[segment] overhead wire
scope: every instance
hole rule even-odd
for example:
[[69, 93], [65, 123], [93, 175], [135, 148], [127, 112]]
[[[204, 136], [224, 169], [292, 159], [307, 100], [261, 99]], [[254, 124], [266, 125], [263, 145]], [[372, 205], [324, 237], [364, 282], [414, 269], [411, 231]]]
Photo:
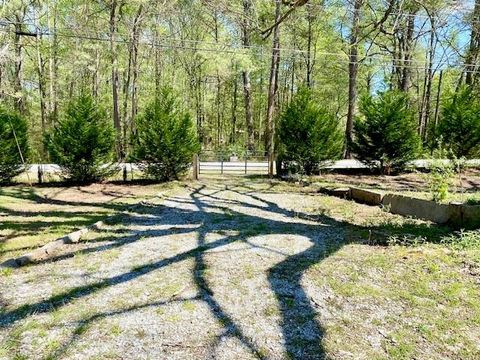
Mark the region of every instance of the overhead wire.
[[[223, 43], [207, 42], [200, 40], [175, 39], [176, 44], [156, 41], [141, 41], [139, 45], [161, 48], [192, 51], [236, 54], [243, 55], [247, 55], [249, 49], [266, 50], [262, 47], [256, 46], [251, 46], [246, 48], [240, 45], [237, 47]], [[392, 62], [395, 61], [399, 63], [397, 66], [416, 69], [420, 70], [429, 68], [424, 61], [412, 59], [408, 59], [394, 58], [387, 55], [383, 55], [377, 54], [372, 56], [368, 56], [364, 59], [359, 61], [349, 61], [348, 54], [339, 52], [333, 52], [317, 51], [316, 54], [320, 56], [331, 57], [337, 57], [337, 60], [345, 64], [364, 64], [366, 59], [376, 61], [375, 65], [385, 65], [392, 66]], [[83, 40], [107, 42], [113, 41], [109, 38], [89, 35], [69, 34], [59, 32], [45, 32], [35, 33], [39, 36], [56, 36]], [[456, 63], [449, 61], [448, 56], [446, 60], [434, 63], [435, 67], [451, 66], [464, 67], [480, 67], [479, 64]], [[306, 54], [306, 50], [297, 49], [279, 48], [280, 51], [287, 54]], [[212, 45], [216, 46], [215, 48], [207, 47], [185, 46], [182, 42], [190, 42], [194, 44], [207, 45]], [[128, 40], [115, 38], [113, 42], [124, 44], [130, 44]], [[268, 53], [256, 54], [256, 56], [271, 57]], [[466, 71], [477, 72], [474, 70], [464, 70]], [[6, 32], [14, 32], [11, 29]], [[173, 39], [169, 39], [171, 43]]]

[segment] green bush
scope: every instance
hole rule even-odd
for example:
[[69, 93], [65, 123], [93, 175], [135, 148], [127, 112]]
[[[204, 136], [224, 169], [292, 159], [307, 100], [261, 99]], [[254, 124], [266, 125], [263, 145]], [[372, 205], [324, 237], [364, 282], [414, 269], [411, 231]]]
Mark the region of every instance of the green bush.
[[410, 108], [408, 98], [406, 94], [394, 91], [379, 93], [376, 97], [368, 96], [363, 97], [360, 102], [360, 109], [361, 117], [357, 118], [354, 124], [354, 136], [353, 151], [357, 158], [370, 167], [379, 169], [384, 175], [403, 170], [409, 161], [413, 160], [420, 153], [420, 139], [417, 133], [417, 126], [414, 111]]
[[340, 157], [343, 144], [342, 134], [339, 128], [339, 124], [335, 116], [317, 104], [311, 93], [308, 89], [301, 89], [280, 116], [279, 120], [277, 136], [277, 147], [278, 161], [281, 161], [287, 168], [297, 170], [305, 174], [310, 175], [318, 169], [322, 162], [336, 159]]
[[26, 160], [29, 151], [27, 130], [28, 128], [26, 120], [18, 115], [0, 107], [0, 183], [10, 182], [12, 178], [23, 171], [22, 158], [19, 149]]
[[71, 101], [64, 116], [45, 137], [45, 145], [51, 160], [62, 168], [63, 176], [66, 180], [79, 183], [89, 183], [101, 180], [108, 176], [115, 170], [112, 165], [114, 158], [114, 145], [115, 139], [113, 127], [108, 121], [105, 111], [96, 104], [91, 96], [83, 95]]
[[449, 149], [451, 153], [457, 157], [473, 158], [480, 155], [480, 94], [464, 86], [456, 94], [452, 94], [443, 105], [437, 135], [442, 135], [445, 146]]
[[176, 179], [189, 168], [194, 154], [198, 152], [200, 148], [195, 129], [190, 114], [182, 109], [173, 92], [170, 88], [165, 88], [156, 96], [156, 100], [147, 107], [143, 115], [138, 118], [136, 123], [137, 131], [134, 141], [133, 159], [138, 162], [147, 175], [161, 181], [166, 181]]

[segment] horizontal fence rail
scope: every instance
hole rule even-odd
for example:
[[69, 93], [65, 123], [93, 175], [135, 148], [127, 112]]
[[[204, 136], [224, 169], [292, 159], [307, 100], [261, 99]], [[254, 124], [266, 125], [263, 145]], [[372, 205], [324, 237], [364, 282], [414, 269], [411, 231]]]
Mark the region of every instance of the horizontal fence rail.
[[268, 155], [263, 152], [243, 152], [238, 155], [234, 153], [211, 151], [202, 151], [198, 157], [198, 174], [214, 173], [227, 174], [229, 173], [234, 174], [268, 174], [269, 168], [269, 164]]
[[[270, 163], [269, 158], [265, 153], [257, 152], [242, 154], [243, 156], [232, 155], [227, 153], [222, 153], [211, 151], [204, 151], [196, 156], [196, 160], [192, 161], [193, 170], [197, 170], [197, 179], [199, 174], [269, 174]], [[25, 166], [26, 173], [34, 176], [38, 176], [38, 182], [41, 183], [45, 175], [57, 175], [61, 174], [62, 170], [60, 166], [56, 164], [29, 164]], [[350, 170], [358, 170], [367, 169], [366, 165], [357, 160], [337, 160], [323, 163], [322, 169], [335, 171]], [[134, 173], [141, 173], [142, 167], [137, 163], [114, 163], [114, 165], [123, 176], [123, 180], [134, 180]], [[409, 164], [412, 168], [421, 169], [428, 169], [435, 162], [441, 161], [448, 164], [449, 160], [418, 159], [410, 162]], [[465, 165], [473, 167], [480, 167], [480, 159], [466, 160]], [[272, 161], [274, 170], [276, 164]]]

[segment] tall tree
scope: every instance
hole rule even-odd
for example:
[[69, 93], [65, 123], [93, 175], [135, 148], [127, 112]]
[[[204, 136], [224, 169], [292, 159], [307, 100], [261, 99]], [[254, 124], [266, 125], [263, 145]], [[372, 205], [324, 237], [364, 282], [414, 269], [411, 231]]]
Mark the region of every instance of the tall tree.
[[[245, 114], [246, 125], [247, 135], [247, 148], [250, 152], [254, 150], [254, 130], [251, 87], [250, 70], [246, 69], [242, 71], [243, 87], [244, 98]], [[242, 33], [242, 42], [244, 48], [249, 48], [251, 44], [250, 39], [251, 24], [250, 20], [252, 15], [251, 6], [251, 0], [243, 0], [243, 10]]]
[[363, 0], [354, 0], [352, 22], [349, 43], [349, 74], [348, 97], [348, 111], [347, 115], [345, 136], [346, 140], [345, 151], [344, 157], [347, 159], [351, 158], [351, 151], [353, 128], [353, 122], [355, 114], [356, 101], [357, 97], [357, 85], [358, 63], [358, 41], [360, 33], [360, 14], [363, 3]]
[[475, 0], [474, 10], [471, 19], [471, 26], [470, 41], [468, 51], [465, 60], [466, 65], [465, 70], [466, 74], [465, 77], [465, 81], [467, 85], [472, 85], [478, 81], [479, 75], [478, 63], [480, 60], [480, 0]]
[[[275, 130], [274, 125], [275, 99], [278, 88], [278, 78], [280, 58], [280, 32], [281, 10], [281, 0], [275, 0], [275, 24], [273, 28], [272, 53], [269, 81], [266, 124], [266, 141], [265, 148], [269, 156], [272, 156], [274, 152], [274, 142]], [[269, 170], [273, 174], [273, 168]]]
[[122, 129], [119, 108], [119, 97], [118, 93], [119, 83], [118, 58], [117, 50], [118, 46], [117, 41], [117, 28], [119, 8], [121, 4], [116, 0], [110, 0], [110, 17], [109, 21], [110, 37], [111, 73], [112, 98], [113, 106], [113, 122], [116, 133], [116, 151], [118, 159], [123, 159], [124, 155], [124, 150], [122, 144]]

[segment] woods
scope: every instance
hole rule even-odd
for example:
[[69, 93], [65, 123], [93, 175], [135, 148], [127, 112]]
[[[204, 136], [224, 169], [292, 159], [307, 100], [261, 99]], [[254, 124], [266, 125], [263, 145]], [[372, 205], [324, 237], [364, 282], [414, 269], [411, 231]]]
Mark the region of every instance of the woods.
[[[354, 123], [363, 116], [358, 111], [358, 98], [392, 90], [405, 93], [414, 119], [411, 123], [424, 146], [427, 155], [447, 126], [441, 124], [451, 111], [441, 111], [444, 106], [451, 106], [457, 92], [466, 87], [475, 94], [479, 83], [480, 41], [480, 1], [426, 0], [421, 1], [397, 0], [367, 2], [362, 0], [338, 1], [260, 1], [256, 0], [216, 1], [197, 0], [162, 2], [144, 0], [60, 1], [43, 1], [14, 0], [2, 2], [0, 13], [0, 96], [3, 107], [12, 110], [27, 120], [29, 129], [30, 156], [28, 162], [53, 162], [46, 148], [44, 138], [67, 111], [70, 99], [87, 93], [104, 111], [115, 131], [115, 160], [126, 161], [133, 153], [132, 141], [136, 136], [138, 119], [166, 85], [178, 95], [178, 105], [192, 114], [201, 149], [228, 152], [244, 150], [274, 154], [279, 115], [291, 102], [300, 88], [309, 87], [313, 101], [334, 116], [339, 128], [344, 129], [343, 156], [350, 159], [355, 140]], [[473, 114], [468, 126], [476, 126], [480, 119]], [[473, 158], [477, 152], [462, 152]]]

